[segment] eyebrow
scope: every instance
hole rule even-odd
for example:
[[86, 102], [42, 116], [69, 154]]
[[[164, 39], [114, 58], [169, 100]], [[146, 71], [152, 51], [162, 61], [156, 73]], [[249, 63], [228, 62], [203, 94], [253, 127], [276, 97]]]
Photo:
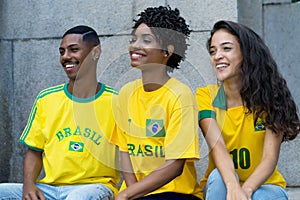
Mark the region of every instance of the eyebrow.
[[[66, 47], [69, 48], [70, 48], [78, 45], [76, 42], [75, 44], [71, 44]], [[65, 49], [63, 47], [59, 47], [59, 49]]]
[[147, 33], [146, 34], [142, 34], [142, 36], [155, 36], [153, 34]]
[[228, 42], [230, 41], [221, 43], [221, 45], [231, 44], [235, 44], [232, 42]]
[[142, 37], [151, 37], [153, 39], [157, 41], [158, 40], [156, 36], [154, 34], [148, 33], [146, 34], [142, 34]]
[[[227, 41], [229, 42], [224, 42], [219, 45], [222, 46], [223, 46], [228, 44], [233, 45], [235, 44], [232, 42]], [[210, 45], [209, 48], [214, 48], [215, 46], [214, 45]]]
[[[155, 35], [154, 35], [150, 33], [145, 33], [141, 35], [142, 37], [151, 36], [151, 37], [156, 38]], [[135, 31], [132, 35], [133, 36], [135, 36], [136, 38], [137, 35]]]

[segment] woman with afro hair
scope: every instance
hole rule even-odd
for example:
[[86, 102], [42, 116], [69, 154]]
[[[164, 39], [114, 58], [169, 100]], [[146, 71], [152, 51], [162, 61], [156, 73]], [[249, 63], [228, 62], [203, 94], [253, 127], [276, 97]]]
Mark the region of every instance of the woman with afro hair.
[[295, 138], [299, 132], [299, 120], [295, 103], [284, 79], [278, 70], [277, 64], [272, 57], [270, 51], [263, 41], [253, 30], [239, 23], [223, 20], [216, 23], [211, 31], [211, 35], [207, 43], [207, 48], [210, 55], [210, 60], [220, 84], [213, 84], [196, 90], [196, 97], [199, 108], [199, 124], [210, 148], [209, 164], [205, 175], [201, 180], [200, 184], [206, 194], [205, 199], [210, 200], [240, 199], [247, 200], [284, 200], [288, 199], [285, 189], [286, 183], [277, 166], [281, 143]]
[[194, 95], [189, 87], [178, 80], [169, 76], [168, 72], [178, 68], [180, 62], [184, 60], [187, 47], [187, 42], [190, 32], [189, 27], [181, 16], [178, 9], [173, 10], [169, 7], [150, 7], [139, 14], [139, 19], [134, 23], [129, 49], [130, 58], [132, 67], [137, 68], [141, 71], [141, 78], [126, 84], [121, 88], [115, 106], [115, 115], [118, 128], [118, 134], [112, 137], [112, 142], [119, 146], [121, 158], [121, 167], [124, 180], [116, 200], [139, 199], [148, 200], [157, 199], [188, 200], [199, 199], [200, 191], [195, 168], [194, 161], [199, 159], [198, 125], [197, 106]]

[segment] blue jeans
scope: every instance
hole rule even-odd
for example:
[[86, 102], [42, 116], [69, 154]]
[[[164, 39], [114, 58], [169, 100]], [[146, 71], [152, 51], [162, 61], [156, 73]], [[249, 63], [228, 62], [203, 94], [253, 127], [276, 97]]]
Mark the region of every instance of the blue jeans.
[[[226, 195], [227, 193], [225, 184], [222, 179], [221, 175], [217, 169], [214, 169], [209, 176], [204, 190], [205, 198], [207, 200], [226, 200]], [[252, 195], [252, 200], [288, 200], [288, 196], [286, 191], [282, 187], [275, 185], [268, 184], [266, 185], [261, 185]]]
[[[45, 196], [47, 200], [75, 200], [73, 199], [80, 200], [109, 200], [113, 199], [113, 193], [108, 187], [101, 184], [88, 184], [80, 185], [58, 186], [54, 186], [43, 184], [36, 183], [36, 185]], [[0, 200], [18, 200], [22, 199], [22, 190], [23, 184], [19, 183], [0, 183]]]

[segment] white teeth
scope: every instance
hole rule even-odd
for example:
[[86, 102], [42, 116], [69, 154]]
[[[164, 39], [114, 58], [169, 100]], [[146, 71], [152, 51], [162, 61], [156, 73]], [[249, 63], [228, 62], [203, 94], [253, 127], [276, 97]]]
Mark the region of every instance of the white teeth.
[[70, 65], [66, 65], [66, 68], [71, 68], [75, 66], [72, 64], [68, 64]]
[[133, 53], [131, 56], [133, 57], [131, 58], [141, 58], [143, 56], [138, 54]]
[[228, 65], [224, 64], [220, 64], [216, 66], [216, 69], [226, 68]]

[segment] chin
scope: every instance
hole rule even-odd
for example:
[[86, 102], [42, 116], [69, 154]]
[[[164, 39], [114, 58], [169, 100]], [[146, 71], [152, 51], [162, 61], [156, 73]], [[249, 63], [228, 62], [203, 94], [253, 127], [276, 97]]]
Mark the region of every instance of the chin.
[[133, 62], [131, 62], [131, 66], [135, 68], [138, 68], [139, 65], [137, 63]]

